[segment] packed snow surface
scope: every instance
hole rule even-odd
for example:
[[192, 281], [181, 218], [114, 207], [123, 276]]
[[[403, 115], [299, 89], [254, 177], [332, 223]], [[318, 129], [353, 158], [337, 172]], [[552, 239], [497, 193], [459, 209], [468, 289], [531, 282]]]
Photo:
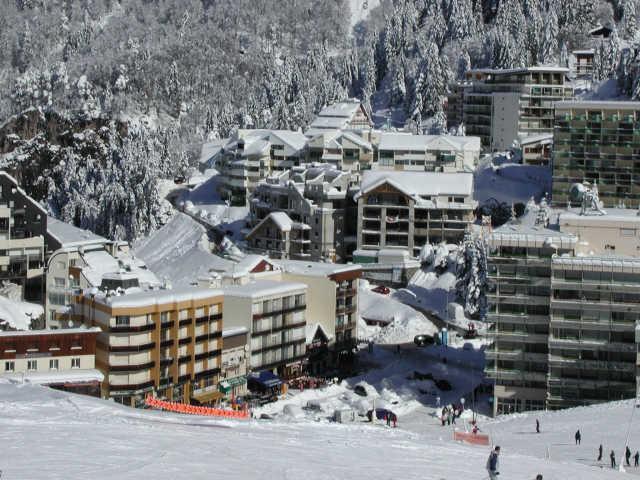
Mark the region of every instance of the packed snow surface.
[[[0, 384], [0, 447], [4, 453], [2, 461], [3, 478], [29, 480], [46, 479], [204, 479], [303, 478], [307, 480], [334, 479], [391, 479], [450, 480], [486, 478], [485, 464], [490, 448], [452, 442], [452, 427], [441, 427], [436, 419], [420, 409], [399, 417], [398, 429], [369, 424], [360, 417], [351, 425], [309, 420], [295, 406], [288, 408], [289, 419], [233, 421], [132, 409], [99, 399], [74, 395], [33, 385]], [[621, 473], [596, 465], [597, 446], [602, 442], [607, 460], [612, 448], [621, 460], [627, 431], [630, 426], [630, 445], [634, 453], [640, 443], [640, 414], [630, 422], [633, 402], [622, 402], [560, 412], [519, 415], [481, 423], [481, 429], [501, 445], [500, 478], [512, 480], [531, 480], [540, 472], [546, 480], [576, 479], [591, 480], [624, 478]], [[582, 445], [574, 446], [573, 434], [578, 427], [582, 433]], [[535, 418], [540, 418], [542, 433], [535, 435]]]

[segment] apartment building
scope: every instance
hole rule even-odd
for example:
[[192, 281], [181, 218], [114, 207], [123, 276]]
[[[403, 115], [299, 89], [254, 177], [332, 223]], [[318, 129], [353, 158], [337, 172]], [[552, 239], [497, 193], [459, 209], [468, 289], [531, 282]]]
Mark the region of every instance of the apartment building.
[[260, 251], [267, 252], [278, 258], [344, 261], [350, 251], [355, 248], [355, 242], [349, 240], [350, 235], [355, 236], [356, 207], [352, 200], [357, 179], [352, 173], [338, 170], [328, 164], [315, 164], [308, 167], [299, 167], [272, 177], [259, 184], [253, 194], [250, 202], [251, 222], [255, 227], [246, 237], [250, 247]]
[[62, 331], [45, 330], [0, 332], [0, 379], [26, 382], [48, 386], [56, 389], [95, 396], [99, 396], [100, 386], [103, 376], [95, 367], [96, 338], [101, 329], [96, 328], [76, 328]]
[[464, 123], [464, 95], [466, 90], [472, 86], [469, 82], [456, 82], [449, 85], [449, 93], [447, 96], [447, 103], [445, 111], [447, 119], [447, 126], [449, 129], [458, 127]]
[[282, 280], [301, 283], [307, 285], [306, 304], [307, 329], [309, 334], [307, 340], [308, 346], [313, 347], [317, 340], [328, 348], [322, 355], [315, 354], [309, 358], [308, 370], [312, 373], [320, 372], [328, 368], [349, 366], [353, 359], [353, 351], [357, 335], [356, 329], [358, 314], [358, 292], [359, 280], [362, 275], [362, 266], [351, 264], [346, 265], [292, 260], [273, 262], [281, 268], [278, 274]]
[[284, 130], [241, 130], [223, 147], [220, 155], [219, 166], [221, 178], [220, 193], [223, 198], [228, 200], [234, 205], [244, 205], [248, 199], [248, 195], [253, 191], [259, 182], [275, 172], [286, 170], [299, 165], [306, 155], [306, 148], [307, 138], [303, 133]]
[[80, 289], [79, 278], [70, 274], [70, 267], [75, 267], [83, 264], [82, 255], [94, 251], [106, 251], [112, 242], [87, 230], [82, 229], [48, 216], [46, 237], [47, 251], [45, 312], [46, 328], [53, 329], [68, 327], [70, 319], [64, 319], [64, 315], [69, 311], [72, 296]]
[[19, 285], [22, 289], [22, 295], [25, 300], [43, 303], [44, 289], [44, 274], [45, 236], [47, 229], [47, 216], [46, 211], [40, 204], [30, 197], [26, 193], [18, 184], [17, 180], [4, 171], [0, 171], [0, 280], [9, 282]]
[[247, 375], [249, 372], [249, 333], [247, 328], [242, 327], [223, 329], [222, 336], [223, 341], [222, 356], [222, 363], [219, 386], [219, 391], [224, 394], [225, 400], [231, 400], [247, 394]]
[[[340, 170], [350, 170], [355, 171], [371, 169], [375, 161], [374, 146], [368, 141], [355, 131], [349, 130], [326, 130], [315, 131], [311, 130], [312, 135], [308, 142], [308, 150], [307, 159], [311, 162], [329, 164]], [[309, 131], [306, 136], [310, 136]]]
[[266, 279], [261, 279], [241, 285], [224, 287], [224, 314], [225, 328], [245, 327], [249, 331], [250, 369], [255, 372], [269, 370], [283, 378], [295, 377], [301, 373], [306, 359], [306, 300], [307, 286], [301, 283], [277, 281]]
[[577, 406], [636, 397], [637, 382], [638, 346], [636, 339], [636, 323], [640, 313], [640, 258], [616, 256], [570, 257], [555, 257], [552, 262], [548, 392], [547, 407], [551, 409]]
[[100, 291], [79, 296], [73, 312], [85, 325], [101, 327], [102, 332], [98, 334], [96, 350], [96, 366], [104, 375], [101, 391], [102, 398], [111, 398], [120, 403], [133, 406], [142, 406], [146, 395], [153, 393], [158, 397], [188, 403], [193, 399], [200, 403], [208, 403], [220, 397], [217, 386], [221, 366], [223, 297], [221, 290], [193, 287], [171, 289], [153, 289], [117, 295]]
[[553, 134], [543, 134], [539, 135], [522, 136], [517, 140], [522, 158], [522, 164], [527, 165], [546, 166], [544, 167], [550, 166], [551, 160], [551, 155], [553, 143]]
[[589, 212], [580, 216], [575, 210], [553, 211], [545, 205], [537, 206], [530, 203], [524, 216], [494, 230], [490, 235], [489, 274], [491, 285], [488, 297], [491, 346], [487, 350], [486, 375], [495, 380], [494, 413], [506, 413], [546, 408], [554, 409], [634, 397], [637, 389], [636, 368], [637, 357], [636, 322], [638, 317], [640, 270], [637, 256], [632, 258], [638, 248], [640, 220], [634, 210], [611, 210], [612, 219]]
[[488, 293], [488, 321], [490, 325], [488, 335], [492, 343], [487, 349], [485, 372], [487, 376], [495, 381], [494, 392], [494, 414], [512, 413], [527, 410], [541, 410], [546, 407], [548, 363], [549, 311], [549, 300], [551, 293], [551, 255], [573, 254], [578, 238], [571, 234], [564, 234], [548, 225], [550, 212], [547, 206], [539, 206], [529, 203], [525, 215], [519, 220], [495, 229], [489, 237], [488, 274], [490, 289]]
[[572, 59], [571, 72], [574, 77], [584, 79], [591, 79], [593, 72], [593, 62], [595, 54], [595, 50], [591, 48], [591, 49], [572, 50]]
[[574, 99], [574, 91], [565, 78], [569, 72], [568, 68], [550, 67], [530, 67], [524, 68], [499, 70], [489, 69], [470, 70], [466, 74], [466, 81], [472, 85], [464, 91], [463, 120], [467, 135], [480, 137], [484, 149], [492, 151], [510, 149], [519, 135], [527, 136], [554, 132], [554, 102]]
[[434, 135], [413, 135], [406, 133], [382, 133], [379, 139], [377, 169], [440, 172], [452, 172], [473, 171], [479, 160], [481, 145], [480, 137], [468, 136]]
[[553, 178], [553, 204], [564, 208], [569, 202], [569, 189], [573, 183], [582, 183], [597, 184], [600, 199], [606, 208], [619, 206], [624, 203], [627, 207], [637, 208], [640, 204], [640, 113], [640, 102], [630, 102], [570, 101], [572, 102], [557, 102], [555, 112]]
[[474, 220], [474, 210], [478, 205], [473, 199], [473, 175], [468, 173], [396, 172], [368, 171], [364, 173], [360, 192], [353, 198], [358, 202], [357, 241], [358, 250], [379, 250], [383, 249], [406, 250], [412, 256], [417, 256], [424, 243], [438, 243], [442, 241], [453, 243], [461, 241], [467, 228]]
[[310, 125], [309, 130], [312, 134], [324, 130], [360, 130], [373, 128], [373, 124], [368, 113], [362, 104], [358, 99], [350, 99], [345, 101], [340, 102], [324, 107]]

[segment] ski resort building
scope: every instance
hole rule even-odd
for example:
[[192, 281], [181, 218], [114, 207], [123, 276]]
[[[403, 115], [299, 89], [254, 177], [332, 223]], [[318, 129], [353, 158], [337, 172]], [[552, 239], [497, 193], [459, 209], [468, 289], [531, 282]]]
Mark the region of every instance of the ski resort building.
[[43, 303], [44, 281], [45, 238], [47, 230], [47, 215], [46, 210], [20, 187], [16, 179], [4, 171], [0, 171], [0, 280], [13, 283], [19, 285], [22, 290], [22, 297], [26, 300]]
[[375, 161], [374, 146], [356, 131], [348, 130], [321, 130], [316, 132], [312, 131], [307, 132], [307, 136], [313, 134], [308, 143], [308, 154], [307, 159], [309, 162], [329, 164], [340, 170], [350, 170], [355, 171], [371, 169]]
[[463, 239], [464, 233], [473, 220], [477, 202], [473, 200], [473, 175], [468, 173], [398, 172], [368, 171], [364, 173], [360, 192], [353, 198], [358, 202], [357, 245], [359, 251], [388, 249], [408, 251], [410, 256], [417, 256], [424, 243], [456, 243]]
[[454, 172], [473, 171], [479, 160], [481, 145], [480, 137], [468, 136], [434, 135], [414, 135], [406, 133], [382, 133], [379, 140], [377, 168], [384, 170], [394, 170], [438, 172]]
[[45, 385], [56, 389], [95, 396], [100, 396], [100, 383], [103, 379], [102, 373], [95, 369], [96, 338], [101, 329], [95, 328], [75, 328], [63, 330], [45, 330], [0, 332], [0, 378], [16, 382]]
[[219, 386], [219, 391], [224, 394], [226, 400], [231, 400], [247, 394], [247, 375], [249, 372], [249, 346], [248, 329], [244, 327], [237, 327], [223, 330], [222, 335], [223, 344], [222, 353], [222, 363]]
[[255, 372], [269, 370], [283, 378], [287, 378], [299, 375], [306, 360], [306, 300], [307, 286], [301, 283], [285, 282], [265, 279], [261, 279], [244, 284], [224, 287], [224, 310], [225, 328], [245, 327], [249, 333], [250, 369]]
[[340, 102], [324, 107], [311, 124], [307, 133], [315, 134], [316, 132], [326, 130], [360, 130], [373, 128], [373, 124], [368, 113], [362, 104], [358, 99], [351, 99], [346, 101]]
[[[193, 287], [184, 287], [173, 289], [152, 289], [122, 294], [111, 292], [86, 293], [78, 297], [74, 309], [75, 316], [86, 325], [100, 328], [102, 332], [98, 334], [96, 352], [96, 366], [104, 375], [101, 391], [102, 398], [111, 398], [120, 403], [133, 406], [142, 405], [147, 394], [154, 392], [159, 397], [181, 402], [190, 403], [192, 399], [201, 403], [211, 403], [222, 397], [217, 385], [221, 367], [223, 298], [221, 290]], [[122, 277], [121, 281], [127, 281], [132, 279]]]
[[340, 171], [329, 165], [321, 164], [306, 168], [300, 167], [273, 176], [258, 185], [253, 194], [250, 203], [251, 223], [256, 227], [246, 235], [248, 245], [255, 250], [269, 253], [271, 257], [280, 258], [344, 261], [355, 246], [355, 241], [348, 242], [349, 238], [355, 238], [356, 209], [352, 199], [357, 178], [349, 172]]
[[537, 206], [530, 203], [524, 216], [495, 229], [489, 237], [488, 275], [490, 283], [488, 297], [491, 346], [487, 349], [486, 375], [495, 380], [494, 399], [494, 414], [540, 409], [554, 409], [634, 397], [636, 392], [636, 367], [638, 347], [635, 331], [638, 314], [640, 274], [638, 258], [627, 256], [629, 251], [636, 252], [640, 241], [636, 228], [640, 223], [634, 210], [612, 212], [612, 218], [590, 210], [581, 215], [572, 210], [555, 212], [545, 205]]
[[640, 204], [640, 170], [638, 166], [640, 159], [640, 102], [620, 101], [572, 101], [556, 103], [555, 112], [553, 178], [553, 204], [563, 208], [569, 203], [569, 189], [573, 183], [587, 183], [598, 186], [599, 197], [605, 208], [621, 206], [623, 204], [630, 208], [638, 208]]
[[483, 149], [493, 151], [509, 150], [519, 135], [527, 136], [554, 133], [554, 104], [559, 101], [574, 99], [574, 91], [566, 79], [570, 69], [555, 67], [530, 67], [524, 68], [500, 70], [488, 69], [477, 69], [466, 72], [466, 81], [471, 83], [471, 87], [464, 90], [463, 122], [468, 135], [481, 137]]
[[307, 138], [302, 133], [285, 130], [239, 130], [235, 136], [223, 148], [220, 159], [219, 166], [221, 178], [220, 193], [222, 197], [235, 205], [244, 205], [248, 199], [248, 195], [253, 191], [259, 182], [275, 172], [284, 171], [300, 164], [306, 155], [306, 146]]

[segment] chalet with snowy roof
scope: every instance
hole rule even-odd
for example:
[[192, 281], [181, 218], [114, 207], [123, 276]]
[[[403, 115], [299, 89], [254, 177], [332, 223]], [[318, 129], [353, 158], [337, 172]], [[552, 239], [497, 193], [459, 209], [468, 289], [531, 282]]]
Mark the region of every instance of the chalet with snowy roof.
[[309, 234], [311, 229], [309, 226], [303, 223], [293, 221], [286, 212], [271, 212], [252, 229], [246, 236], [246, 240], [249, 247], [258, 251], [268, 253], [270, 257], [281, 258], [308, 258], [311, 254], [311, 242]]
[[[334, 261], [345, 259], [356, 244], [347, 237], [355, 235], [355, 224], [356, 214], [355, 207], [351, 201], [357, 177], [349, 171], [340, 171], [331, 165], [323, 164], [313, 164], [306, 167], [297, 167], [269, 178], [258, 185], [253, 194], [250, 203], [252, 223], [256, 225], [274, 211], [283, 212], [294, 222], [301, 224], [307, 231], [301, 239], [309, 241], [308, 256], [279, 257], [286, 258], [309, 258], [313, 260], [324, 258]], [[266, 249], [264, 241], [261, 248]], [[302, 249], [304, 254], [308, 249]]]
[[462, 240], [464, 233], [473, 221], [477, 202], [473, 200], [473, 175], [468, 173], [393, 172], [377, 171], [368, 171], [364, 173], [360, 192], [354, 197], [358, 204], [358, 250], [379, 250], [383, 249], [406, 250], [412, 256], [417, 256], [424, 243], [457, 243]]
[[219, 162], [221, 180], [220, 191], [222, 197], [229, 200], [235, 205], [245, 205], [248, 196], [260, 181], [275, 172], [283, 171], [300, 164], [305, 157], [307, 138], [302, 133], [284, 130], [239, 130], [235, 138], [231, 139], [223, 148]]
[[317, 131], [326, 130], [360, 130], [372, 128], [373, 124], [368, 113], [360, 101], [356, 99], [351, 99], [344, 101], [335, 103], [331, 105], [324, 107], [310, 125], [309, 129], [312, 133]]
[[414, 135], [402, 133], [388, 133], [384, 132], [380, 136], [378, 151], [377, 168], [388, 170], [423, 171], [436, 172], [452, 172], [473, 171], [479, 160], [481, 145], [480, 137], [455, 136], [447, 135]]

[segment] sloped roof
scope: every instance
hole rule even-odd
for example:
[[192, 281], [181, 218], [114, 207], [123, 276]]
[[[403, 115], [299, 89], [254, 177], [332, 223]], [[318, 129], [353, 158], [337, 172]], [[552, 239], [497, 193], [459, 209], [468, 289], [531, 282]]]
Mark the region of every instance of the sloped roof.
[[379, 150], [426, 150], [435, 143], [443, 141], [455, 149], [462, 150], [467, 146], [480, 150], [481, 143], [479, 137], [458, 136], [446, 135], [414, 135], [402, 133], [383, 133], [380, 139]]
[[91, 231], [82, 229], [49, 216], [47, 219], [47, 234], [60, 244], [61, 248], [76, 247], [84, 245], [103, 244], [109, 242], [105, 238], [95, 234]]
[[353, 117], [362, 104], [358, 101], [345, 101], [343, 102], [338, 102], [330, 105], [323, 108], [318, 115], [322, 117], [341, 117], [349, 119]]
[[389, 184], [410, 196], [423, 196], [454, 195], [471, 196], [473, 192], [473, 174], [469, 173], [416, 172], [410, 171], [383, 171], [369, 170], [364, 172], [360, 192], [353, 198], [357, 200], [361, 196], [385, 183]]
[[272, 130], [272, 135], [278, 138], [293, 149], [296, 150], [302, 150], [306, 145], [307, 141], [307, 137], [303, 134], [301, 132], [285, 130]]

